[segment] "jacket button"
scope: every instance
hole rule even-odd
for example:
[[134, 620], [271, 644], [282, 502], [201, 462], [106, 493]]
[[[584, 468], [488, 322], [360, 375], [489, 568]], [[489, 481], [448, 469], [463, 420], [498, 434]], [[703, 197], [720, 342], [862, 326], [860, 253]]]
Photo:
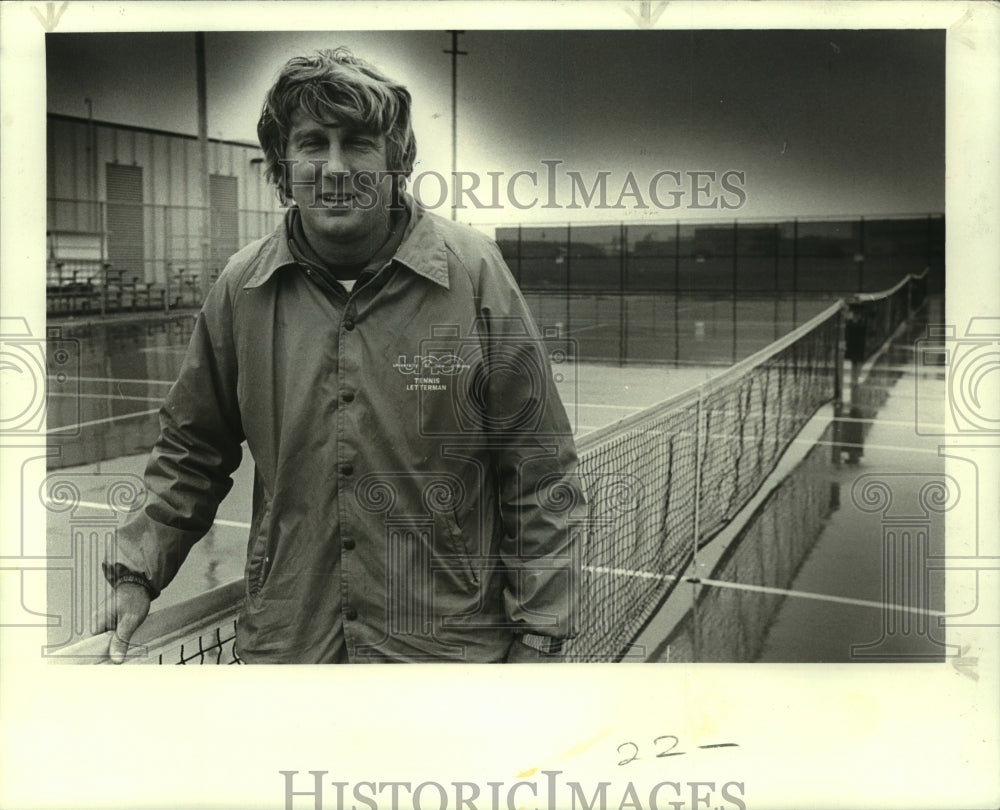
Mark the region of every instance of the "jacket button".
[[352, 331], [355, 327], [355, 323], [351, 320], [346, 320], [343, 325], [344, 329], [347, 331]]
[[350, 550], [354, 549], [356, 544], [354, 539], [348, 538], [343, 541], [343, 549]]
[[343, 393], [342, 397], [343, 401], [348, 403], [354, 401], [354, 393], [349, 391], [344, 393]]
[[350, 476], [353, 474], [354, 470], [353, 466], [349, 464], [342, 465], [341, 471], [344, 476]]
[[344, 615], [345, 619], [352, 621], [357, 619], [358, 613], [356, 609], [352, 607], [345, 608]]

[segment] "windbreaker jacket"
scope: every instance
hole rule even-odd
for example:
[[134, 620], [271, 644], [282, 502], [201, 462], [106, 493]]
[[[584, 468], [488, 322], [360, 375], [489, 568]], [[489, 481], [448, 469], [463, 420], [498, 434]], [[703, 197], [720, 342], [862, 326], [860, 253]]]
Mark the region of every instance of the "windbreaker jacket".
[[206, 298], [178, 378], [160, 411], [161, 433], [146, 468], [147, 502], [120, 531], [116, 561], [149, 577], [157, 593], [172, 579], [193, 544], [209, 530], [246, 442], [255, 463], [253, 509], [245, 573], [245, 597], [237, 626], [237, 651], [247, 662], [420, 661], [502, 661], [515, 636], [560, 640], [574, 635], [581, 539], [573, 521], [583, 502], [571, 432], [538, 331], [495, 243], [478, 233], [422, 210], [407, 196], [411, 224], [394, 258], [352, 293], [322, 290], [289, 252], [285, 226], [235, 254]]

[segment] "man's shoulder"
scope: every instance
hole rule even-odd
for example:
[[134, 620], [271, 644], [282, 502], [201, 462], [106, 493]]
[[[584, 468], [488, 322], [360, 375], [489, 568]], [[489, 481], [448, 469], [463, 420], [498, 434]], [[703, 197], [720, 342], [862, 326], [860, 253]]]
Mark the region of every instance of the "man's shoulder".
[[284, 226], [280, 225], [271, 232], [251, 242], [232, 255], [220, 275], [220, 280], [224, 280], [227, 284], [240, 285], [246, 283], [261, 265], [272, 260], [276, 257], [284, 231]]
[[441, 235], [448, 250], [460, 261], [470, 267], [479, 265], [485, 259], [502, 262], [502, 256], [496, 243], [493, 239], [472, 226], [452, 221], [432, 212], [425, 211], [424, 216], [431, 218], [435, 230]]

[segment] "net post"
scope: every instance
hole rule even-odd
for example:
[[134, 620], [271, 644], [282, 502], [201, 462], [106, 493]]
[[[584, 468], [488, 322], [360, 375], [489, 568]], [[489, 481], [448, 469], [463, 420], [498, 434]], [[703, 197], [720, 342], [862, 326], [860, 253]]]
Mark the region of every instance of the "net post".
[[847, 341], [845, 347], [847, 358], [850, 362], [850, 403], [852, 407], [857, 406], [858, 388], [860, 369], [868, 353], [870, 326], [868, 315], [860, 302], [849, 303], [851, 318], [848, 323], [848, 332], [852, 339]]
[[[695, 579], [698, 579], [698, 552], [700, 533], [700, 512], [703, 453], [702, 441], [703, 431], [703, 412], [704, 382], [698, 386], [698, 395], [696, 403], [695, 450], [694, 514], [693, 519], [692, 559], [691, 566]], [[691, 582], [691, 587], [693, 634], [692, 632], [693, 654], [694, 660], [698, 661], [700, 657], [700, 631], [698, 619], [697, 605], [699, 592], [699, 585], [695, 582]]]
[[692, 654], [693, 662], [698, 663], [701, 659], [700, 649], [701, 647], [701, 637], [699, 616], [698, 609], [698, 585], [691, 583], [691, 605], [692, 627]]
[[842, 458], [841, 445], [842, 441], [844, 405], [844, 366], [845, 360], [843, 351], [845, 338], [844, 332], [845, 326], [844, 312], [847, 306], [844, 300], [840, 299], [840, 308], [837, 315], [837, 325], [835, 331], [835, 342], [833, 358], [834, 364], [833, 372], [834, 390], [834, 433], [831, 445], [833, 464], [840, 465]]
[[692, 563], [696, 568], [700, 528], [700, 511], [701, 489], [702, 459], [703, 451], [702, 444], [703, 426], [702, 422], [703, 412], [703, 393], [704, 385], [700, 384], [698, 388], [698, 395], [696, 403], [695, 446], [695, 472], [692, 559]]

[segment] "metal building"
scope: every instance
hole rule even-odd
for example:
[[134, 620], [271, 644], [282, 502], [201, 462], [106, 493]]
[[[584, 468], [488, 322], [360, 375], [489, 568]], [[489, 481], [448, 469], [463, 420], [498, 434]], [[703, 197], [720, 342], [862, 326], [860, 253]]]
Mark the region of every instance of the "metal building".
[[[93, 297], [89, 307], [95, 309], [164, 308], [188, 301], [197, 302], [231, 255], [248, 242], [269, 232], [280, 220], [282, 212], [271, 186], [265, 180], [262, 150], [255, 144], [215, 139], [207, 141], [208, 200], [202, 191], [200, 145], [196, 136], [49, 113], [47, 132], [47, 188], [48, 290]], [[65, 303], [71, 310], [80, 308], [80, 300]]]

